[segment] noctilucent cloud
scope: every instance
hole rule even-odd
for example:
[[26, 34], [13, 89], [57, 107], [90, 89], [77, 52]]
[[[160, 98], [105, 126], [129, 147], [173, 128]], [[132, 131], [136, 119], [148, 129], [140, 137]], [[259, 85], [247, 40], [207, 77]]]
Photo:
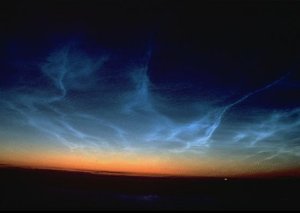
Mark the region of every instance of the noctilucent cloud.
[[[191, 19], [195, 23], [194, 17], [186, 17], [183, 22], [178, 21], [178, 14], [171, 9], [162, 11], [159, 17], [152, 21], [152, 14], [141, 15], [142, 32], [138, 34], [140, 21], [135, 20], [133, 25], [130, 18], [124, 20], [112, 30], [107, 24], [101, 29], [101, 23], [107, 23], [97, 16], [87, 18], [80, 22], [73, 17], [82, 16], [70, 12], [69, 16], [74, 18], [57, 27], [52, 13], [36, 14], [24, 21], [30, 33], [23, 31], [24, 25], [18, 25], [19, 21], [11, 21], [14, 27], [8, 29], [3, 40], [1, 66], [2, 71], [0, 86], [0, 159], [3, 163], [9, 163], [39, 166], [115, 171], [208, 176], [231, 175], [278, 171], [300, 167], [300, 102], [299, 53], [291, 53], [291, 44], [268, 36], [274, 34], [274, 29], [293, 41], [288, 31], [283, 26], [263, 30], [263, 24], [269, 20], [244, 18], [233, 23], [230, 17], [225, 16], [228, 20], [222, 22], [213, 20], [200, 29], [182, 26]], [[45, 34], [46, 27], [36, 28], [40, 24], [31, 22], [35, 16], [49, 17], [44, 24], [50, 23], [50, 28]], [[218, 39], [218, 30], [209, 31], [209, 25], [220, 27], [228, 23]], [[247, 22], [257, 24], [258, 30], [251, 25], [238, 28], [240, 22]], [[121, 40], [123, 29], [129, 29]], [[94, 39], [105, 31], [101, 39]], [[99, 18], [99, 28], [94, 28]]]

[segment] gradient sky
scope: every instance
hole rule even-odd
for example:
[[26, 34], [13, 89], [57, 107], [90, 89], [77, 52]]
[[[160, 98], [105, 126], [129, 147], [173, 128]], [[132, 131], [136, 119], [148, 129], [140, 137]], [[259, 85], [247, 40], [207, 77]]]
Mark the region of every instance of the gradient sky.
[[211, 176], [250, 174], [300, 168], [300, 88], [299, 59], [300, 29], [299, 2], [263, 3], [214, 2], [197, 5], [185, 2], [163, 1], [66, 1], [16, 1], [1, 8], [0, 62], [1, 66], [0, 87], [0, 161], [4, 163], [44, 167], [167, 174]]

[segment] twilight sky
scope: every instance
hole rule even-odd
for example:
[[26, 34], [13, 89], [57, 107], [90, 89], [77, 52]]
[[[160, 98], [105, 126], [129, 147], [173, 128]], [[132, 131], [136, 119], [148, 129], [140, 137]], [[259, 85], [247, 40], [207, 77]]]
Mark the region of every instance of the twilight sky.
[[0, 162], [21, 165], [77, 169], [188, 175], [212, 176], [250, 174], [300, 168], [300, 88], [299, 59], [300, 29], [299, 2], [263, 3], [214, 2], [197, 5], [191, 2], [155, 1], [64, 1], [16, 1], [1, 8], [0, 62], [1, 66], [0, 85]]

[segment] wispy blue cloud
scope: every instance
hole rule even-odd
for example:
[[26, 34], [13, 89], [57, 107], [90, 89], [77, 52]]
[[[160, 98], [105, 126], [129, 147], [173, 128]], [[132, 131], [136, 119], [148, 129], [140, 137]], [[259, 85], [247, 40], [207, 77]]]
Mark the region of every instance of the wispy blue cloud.
[[[37, 70], [45, 79], [48, 85], [31, 86], [31, 84], [6, 90], [1, 92], [1, 113], [11, 112], [9, 115], [1, 114], [18, 120], [18, 124], [14, 123], [12, 125], [24, 125], [42, 133], [46, 137], [59, 142], [71, 150], [77, 149], [88, 150], [92, 149], [129, 150], [143, 151], [147, 149], [173, 153], [195, 152], [201, 154], [209, 153], [213, 150], [232, 150], [228, 156], [237, 154], [238, 150], [248, 150], [244, 157], [248, 159], [264, 153], [262, 161], [269, 161], [287, 154], [299, 159], [300, 136], [298, 132], [300, 125], [300, 108], [271, 110], [267, 111], [264, 115], [255, 114], [252, 120], [256, 122], [234, 121], [236, 126], [230, 125], [228, 121], [232, 117], [226, 113], [232, 114], [239, 110], [239, 105], [257, 94], [263, 95], [264, 91], [270, 90], [284, 82], [289, 82], [289, 75], [285, 75], [245, 94], [227, 104], [222, 104], [224, 100], [212, 103], [205, 98], [186, 104], [194, 117], [183, 122], [176, 120], [181, 114], [173, 115], [167, 114], [160, 110], [160, 106], [170, 110], [179, 107], [171, 103], [175, 101], [161, 98], [159, 88], [151, 81], [150, 74], [151, 52], [139, 58], [131, 59], [137, 63], [122, 62], [118, 75], [113, 74], [117, 72], [106, 65], [114, 63], [113, 59], [105, 55], [92, 56], [73, 46], [67, 46], [50, 54]], [[180, 108], [176, 111], [180, 114]]]

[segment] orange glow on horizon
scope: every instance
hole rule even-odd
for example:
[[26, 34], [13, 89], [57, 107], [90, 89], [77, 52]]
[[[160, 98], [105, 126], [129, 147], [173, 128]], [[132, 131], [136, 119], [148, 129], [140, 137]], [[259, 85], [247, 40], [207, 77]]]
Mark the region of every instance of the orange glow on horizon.
[[104, 153], [100, 151], [96, 153], [91, 154], [79, 151], [69, 152], [58, 152], [49, 150], [46, 152], [42, 150], [31, 150], [29, 151], [17, 152], [13, 150], [0, 150], [0, 162], [16, 165], [43, 168], [56, 168], [70, 170], [98, 171], [119, 172], [142, 174], [165, 175], [192, 176], [198, 176], [196, 175], [207, 176], [214, 175], [210, 167], [207, 163], [201, 163], [193, 161], [183, 156], [178, 156], [174, 160], [174, 157], [166, 155], [160, 155], [160, 156], [149, 154], [143, 154], [119, 152], [111, 153]]
[[181, 154], [144, 153], [119, 151], [111, 152], [105, 152], [100, 150], [96, 150], [92, 153], [79, 150], [70, 151], [50, 150], [45, 151], [45, 148], [40, 148], [20, 149], [16, 150], [15, 148], [7, 146], [0, 150], [0, 163], [19, 166], [24, 166], [28, 167], [70, 170], [92, 171], [119, 172], [133, 174], [158, 175], [194, 176], [210, 177], [227, 176], [229, 177], [243, 175], [254, 175], [258, 173], [266, 171], [266, 167], [242, 163], [237, 161], [226, 161], [222, 159]]

